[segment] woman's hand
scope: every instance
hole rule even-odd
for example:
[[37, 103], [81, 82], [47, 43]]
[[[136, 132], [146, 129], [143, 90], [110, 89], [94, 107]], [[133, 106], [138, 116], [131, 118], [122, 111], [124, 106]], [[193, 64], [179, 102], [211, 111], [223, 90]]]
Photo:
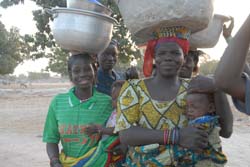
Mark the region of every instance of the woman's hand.
[[200, 152], [205, 148], [208, 146], [208, 133], [204, 130], [202, 130], [202, 127], [196, 126], [197, 127], [191, 126], [187, 126], [189, 127], [182, 128], [180, 129], [179, 134], [179, 145], [182, 147], [190, 149], [194, 151]]
[[99, 125], [97, 125], [93, 124], [95, 125], [90, 125], [85, 129], [85, 133], [89, 136], [91, 136], [98, 133], [99, 134], [101, 134], [102, 130], [102, 127]]
[[225, 39], [226, 39], [232, 36], [231, 35], [231, 34], [234, 27], [234, 18], [232, 17], [230, 17], [231, 22], [229, 26], [227, 27], [224, 23], [223, 28], [223, 35]]
[[213, 78], [202, 76], [200, 75], [192, 79], [189, 85], [188, 92], [189, 93], [215, 93], [217, 91], [217, 87], [215, 86], [215, 82]]
[[110, 150], [105, 150], [108, 152], [113, 154], [114, 155], [126, 155], [127, 150], [127, 146], [123, 144], [120, 144], [114, 147], [114, 148]]

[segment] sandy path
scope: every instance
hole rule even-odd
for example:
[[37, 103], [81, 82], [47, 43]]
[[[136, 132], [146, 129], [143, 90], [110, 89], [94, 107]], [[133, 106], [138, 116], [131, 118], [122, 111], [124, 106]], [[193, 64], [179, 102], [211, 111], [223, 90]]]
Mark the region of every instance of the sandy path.
[[[49, 89], [35, 89], [31, 90], [27, 89], [23, 90], [4, 90], [0, 88], [0, 160], [0, 166], [11, 167], [17, 166], [22, 167], [48, 167], [48, 160], [45, 149], [45, 144], [41, 142], [42, 138], [41, 137], [48, 106], [53, 95], [59, 92], [63, 92], [67, 90], [66, 86], [61, 88]], [[228, 157], [229, 161], [226, 166], [229, 167], [250, 167], [250, 118], [235, 111], [234, 115], [235, 119], [234, 132], [230, 139], [223, 139], [223, 148], [225, 153]]]

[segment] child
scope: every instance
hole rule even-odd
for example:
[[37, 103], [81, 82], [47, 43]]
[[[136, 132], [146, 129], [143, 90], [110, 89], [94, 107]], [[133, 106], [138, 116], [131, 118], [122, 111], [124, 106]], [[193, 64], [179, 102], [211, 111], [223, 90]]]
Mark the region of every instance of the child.
[[[43, 141], [46, 145], [51, 167], [80, 166], [102, 166], [108, 161], [108, 154], [104, 150], [109, 146], [108, 144], [104, 145], [101, 141], [97, 140], [98, 135], [94, 135], [90, 137], [85, 134], [84, 130], [91, 120], [96, 124], [104, 124], [112, 112], [111, 101], [110, 97], [104, 94], [97, 92], [94, 87], [95, 74], [94, 72], [93, 61], [91, 55], [87, 53], [82, 53], [84, 54], [72, 55], [68, 61], [68, 71], [70, 80], [74, 86], [66, 93], [61, 93], [54, 97], [55, 98], [51, 101], [44, 128], [43, 137]], [[59, 152], [59, 142], [62, 145], [63, 151]], [[83, 117], [81, 111], [85, 111]], [[103, 157], [97, 157], [100, 153]]]
[[[86, 129], [86, 133], [90, 136], [94, 134], [98, 133], [102, 135], [117, 135], [113, 133], [115, 124], [116, 124], [116, 117], [117, 99], [119, 95], [120, 91], [121, 88], [125, 81], [123, 80], [118, 80], [120, 81], [115, 81], [112, 86], [112, 106], [114, 110], [113, 111], [106, 124], [106, 127], [103, 127], [99, 125], [94, 125], [90, 126]], [[113, 154], [120, 154], [120, 152], [113, 152]], [[105, 136], [102, 137], [105, 138]]]
[[201, 152], [197, 153], [193, 152], [189, 150], [180, 150], [178, 151], [179, 166], [182, 166], [182, 164], [187, 164], [187, 162], [183, 162], [189, 160], [191, 161], [189, 162], [196, 163], [195, 161], [199, 161], [196, 165], [194, 166], [209, 166], [204, 162], [206, 161], [200, 161], [201, 160], [209, 159], [211, 160], [220, 166], [224, 166], [224, 165], [227, 161], [227, 160], [226, 156], [222, 153], [221, 142], [219, 135], [220, 129], [218, 122], [218, 116], [215, 115], [215, 106], [213, 96], [214, 95], [210, 94], [193, 93], [187, 95], [187, 106], [186, 115], [189, 120], [189, 125], [194, 126], [205, 129], [208, 132], [209, 136], [209, 140], [208, 147]]
[[97, 72], [97, 77], [96, 90], [100, 92], [108, 95], [111, 96], [111, 87], [114, 82], [118, 80], [121, 80], [121, 76], [113, 69], [117, 61], [118, 49], [118, 45], [116, 41], [114, 40], [112, 40], [109, 45], [104, 52], [99, 54], [97, 58], [98, 60], [98, 64], [99, 66]]
[[204, 54], [205, 54], [205, 53], [199, 50], [190, 50], [188, 54], [185, 58], [185, 62], [182, 67], [180, 71], [179, 76], [182, 78], [192, 78], [194, 76], [198, 74], [199, 70], [198, 64], [199, 62], [199, 57]]

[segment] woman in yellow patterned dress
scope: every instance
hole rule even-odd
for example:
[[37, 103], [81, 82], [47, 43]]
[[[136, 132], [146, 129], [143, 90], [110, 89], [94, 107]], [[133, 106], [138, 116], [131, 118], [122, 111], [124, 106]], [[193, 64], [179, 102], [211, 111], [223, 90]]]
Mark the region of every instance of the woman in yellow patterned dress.
[[179, 146], [193, 150], [198, 152], [207, 147], [208, 139], [208, 134], [199, 127], [195, 127], [187, 126], [187, 120], [184, 114], [186, 105], [185, 98], [188, 85], [188, 80], [179, 79], [178, 75], [179, 71], [184, 61], [184, 56], [188, 51], [188, 39], [189, 33], [187, 29], [183, 27], [176, 27], [158, 31], [155, 35], [157, 39], [149, 41], [144, 60], [144, 74], [150, 76], [152, 69], [153, 59], [155, 60], [156, 68], [156, 75], [150, 78], [139, 80], [133, 80], [125, 83], [121, 90], [119, 99], [117, 104], [118, 106], [117, 124], [115, 128], [115, 132], [119, 132], [121, 142], [129, 146], [126, 161], [127, 166], [132, 167], [154, 167], [158, 166], [169, 167], [173, 167], [177, 166], [178, 160], [174, 159], [175, 147]]

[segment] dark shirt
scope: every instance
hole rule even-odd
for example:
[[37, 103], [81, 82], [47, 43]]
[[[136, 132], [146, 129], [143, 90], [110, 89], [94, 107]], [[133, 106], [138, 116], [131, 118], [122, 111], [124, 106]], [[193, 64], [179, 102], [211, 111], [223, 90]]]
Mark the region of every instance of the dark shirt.
[[98, 68], [97, 73], [97, 82], [96, 87], [97, 91], [102, 92], [100, 93], [104, 93], [110, 96], [111, 96], [111, 87], [113, 83], [117, 80], [121, 80], [121, 79], [118, 73], [116, 73], [113, 69], [112, 72], [112, 77], [107, 73], [106, 73], [100, 68]]

